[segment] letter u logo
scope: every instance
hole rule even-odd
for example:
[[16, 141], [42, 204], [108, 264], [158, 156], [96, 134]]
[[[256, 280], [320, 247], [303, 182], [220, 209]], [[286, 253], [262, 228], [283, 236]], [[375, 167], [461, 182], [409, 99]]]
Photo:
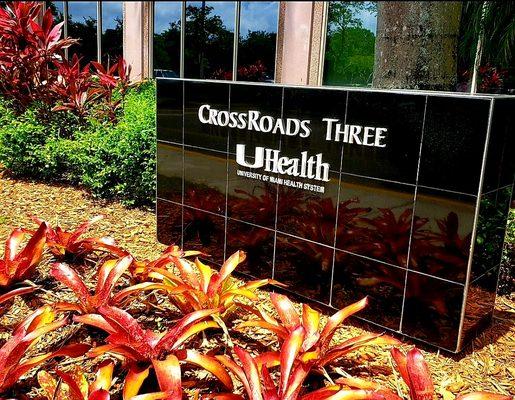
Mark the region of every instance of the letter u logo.
[[264, 165], [264, 147], [255, 147], [255, 156], [254, 163], [248, 163], [245, 159], [245, 149], [246, 145], [242, 144], [236, 144], [236, 161], [239, 165], [250, 168], [262, 168]]

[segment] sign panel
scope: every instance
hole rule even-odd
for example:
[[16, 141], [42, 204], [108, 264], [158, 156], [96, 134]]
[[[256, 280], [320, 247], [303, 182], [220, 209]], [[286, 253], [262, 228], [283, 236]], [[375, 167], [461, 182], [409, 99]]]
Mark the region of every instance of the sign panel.
[[159, 241], [205, 252], [207, 261], [217, 265], [239, 248], [247, 252], [247, 259], [240, 271], [256, 278], [273, 278], [288, 285], [289, 290], [309, 300], [338, 309], [367, 295], [371, 304], [361, 317], [385, 328], [452, 351], [459, 351], [467, 340], [489, 322], [493, 308], [504, 233], [513, 184], [513, 158], [507, 154], [512, 149], [515, 99], [499, 96], [317, 88], [196, 80], [158, 79], [157, 213]]

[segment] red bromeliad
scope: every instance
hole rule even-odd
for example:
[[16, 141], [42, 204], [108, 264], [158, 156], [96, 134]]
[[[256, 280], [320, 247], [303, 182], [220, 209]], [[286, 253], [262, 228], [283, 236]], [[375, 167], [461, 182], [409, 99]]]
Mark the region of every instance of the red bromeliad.
[[113, 295], [112, 293], [116, 284], [133, 260], [130, 255], [118, 260], [108, 260], [103, 263], [98, 270], [97, 277], [97, 281], [94, 294], [92, 294], [76, 271], [64, 263], [54, 263], [51, 270], [51, 275], [57, 280], [73, 291], [78, 299], [78, 303], [63, 302], [57, 303], [57, 307], [63, 310], [73, 310], [84, 314], [91, 313], [95, 313], [99, 307], [111, 304]]
[[207, 320], [210, 316], [218, 311], [213, 309], [198, 311], [187, 315], [175, 323], [171, 329], [164, 333], [157, 333], [151, 330], [144, 330], [131, 315], [124, 311], [115, 307], [99, 307], [99, 314], [91, 314], [75, 317], [75, 320], [104, 330], [109, 334], [107, 340], [108, 344], [97, 347], [91, 350], [88, 355], [94, 358], [108, 352], [120, 356], [129, 361], [129, 371], [125, 381], [123, 393], [124, 399], [129, 399], [137, 395], [152, 366], [162, 392], [170, 393], [168, 399], [181, 399], [182, 394], [180, 360], [185, 362], [202, 367], [218, 378], [226, 388], [232, 390], [232, 380], [217, 360], [210, 356], [201, 354], [197, 351], [181, 349], [182, 345], [193, 336], [206, 329], [219, 327], [214, 321]]
[[1, 295], [0, 296], [0, 305], [8, 301], [12, 298], [16, 296], [31, 293], [38, 289], [37, 288], [36, 286], [31, 286], [27, 287], [23, 287], [14, 289], [7, 292]]
[[5, 391], [15, 384], [22, 376], [33, 368], [50, 359], [62, 356], [77, 357], [83, 355], [91, 346], [82, 344], [72, 344], [62, 347], [56, 351], [47, 353], [22, 360], [26, 356], [26, 352], [36, 344], [42, 336], [49, 332], [52, 332], [68, 323], [67, 318], [62, 318], [56, 321], [56, 315], [50, 306], [43, 306], [27, 317], [15, 330], [11, 338], [7, 340], [0, 349], [0, 393]]
[[[305, 392], [303, 384], [316, 363], [314, 359], [303, 361], [301, 354], [303, 341], [306, 333], [302, 326], [297, 326], [288, 336], [283, 343], [280, 353], [280, 377], [277, 383], [273, 379], [266, 364], [267, 354], [254, 358], [246, 351], [238, 347], [234, 347], [236, 358], [230, 358], [226, 356], [217, 356], [218, 360], [240, 380], [249, 400], [335, 400], [339, 399], [366, 400], [385, 400], [372, 390], [359, 390], [351, 389], [341, 390], [339, 386], [334, 385], [310, 392]], [[217, 394], [205, 396], [202, 398], [220, 400], [243, 400], [244, 396], [233, 394]], [[236, 363], [238, 358], [241, 366]]]
[[[97, 216], [90, 220], [83, 223], [73, 231], [65, 231], [59, 226], [53, 228], [48, 226], [47, 233], [47, 245], [54, 256], [59, 257], [65, 257], [69, 256], [78, 257], [82, 257], [96, 250], [106, 251], [118, 256], [126, 256], [127, 252], [123, 251], [115, 244], [114, 240], [108, 237], [79, 239], [92, 224], [103, 218], [103, 216]], [[41, 224], [45, 221], [33, 216], [32, 218], [37, 224]]]
[[[433, 400], [436, 396], [436, 394], [430, 371], [421, 351], [416, 348], [412, 349], [405, 354], [397, 348], [392, 348], [391, 353], [395, 366], [409, 390], [409, 400]], [[354, 389], [373, 390], [385, 400], [403, 400], [400, 396], [389, 389], [385, 388], [378, 384], [357, 378], [341, 378], [336, 381], [345, 388]], [[512, 400], [511, 396], [482, 392], [474, 392], [468, 394], [458, 395], [456, 400]]]
[[55, 371], [61, 381], [55, 379], [52, 375], [43, 370], [39, 371], [37, 375], [38, 382], [44, 393], [44, 397], [48, 400], [110, 400], [109, 390], [112, 385], [112, 380], [114, 365], [113, 361], [106, 360], [102, 362], [97, 370], [95, 380], [89, 385], [85, 373], [80, 367], [76, 366], [69, 372], [64, 372], [60, 370]]
[[[272, 293], [271, 298], [273, 305], [279, 316], [280, 322], [266, 313], [254, 308], [248, 308], [248, 310], [258, 316], [259, 320], [251, 320], [243, 323], [236, 329], [241, 329], [245, 327], [258, 327], [269, 330], [277, 335], [281, 342], [290, 337], [291, 333], [302, 327], [301, 357], [302, 361], [312, 361], [315, 367], [320, 369], [353, 351], [366, 345], [384, 345], [399, 344], [397, 340], [386, 335], [368, 333], [346, 340], [331, 347], [331, 341], [337, 330], [347, 318], [366, 307], [367, 299], [363, 299], [342, 309], [329, 318], [323, 329], [320, 325], [320, 313], [303, 303], [302, 315], [299, 316], [292, 303], [286, 296]], [[276, 352], [266, 353], [266, 363], [268, 367], [277, 365], [282, 362], [280, 354]]]
[[3, 259], [0, 259], [0, 287], [7, 287], [16, 282], [22, 281], [29, 278], [41, 260], [46, 239], [47, 227], [46, 223], [41, 222], [40, 226], [33, 234], [23, 249], [19, 250], [21, 244], [27, 235], [22, 229], [15, 229], [10, 235], [6, 242]]

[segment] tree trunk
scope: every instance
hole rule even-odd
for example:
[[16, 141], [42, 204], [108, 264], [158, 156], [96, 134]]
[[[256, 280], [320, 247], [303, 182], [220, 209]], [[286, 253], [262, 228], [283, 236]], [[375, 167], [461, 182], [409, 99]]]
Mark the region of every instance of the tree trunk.
[[378, 15], [373, 86], [378, 88], [399, 89], [454, 90], [457, 78], [457, 44], [462, 6], [460, 2], [416, 1], [387, 1], [378, 3]]

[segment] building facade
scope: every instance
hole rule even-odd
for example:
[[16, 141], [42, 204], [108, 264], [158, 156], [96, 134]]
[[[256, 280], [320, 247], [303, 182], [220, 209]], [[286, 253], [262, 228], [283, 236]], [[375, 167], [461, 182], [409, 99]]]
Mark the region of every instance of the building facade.
[[[54, 11], [56, 19], [65, 21], [65, 35], [81, 39], [80, 45], [69, 51], [82, 55], [84, 61], [98, 60], [107, 63], [122, 55], [131, 66], [133, 79], [143, 79], [156, 76], [255, 81], [317, 86], [322, 85], [445, 90], [466, 92], [511, 93], [515, 85], [512, 57], [514, 43], [495, 43], [495, 32], [502, 37], [504, 18], [508, 27], [511, 10], [503, 8], [502, 2], [357, 2], [235, 1], [231, 2], [199, 1], [178, 2], [168, 1], [52, 1], [47, 3]], [[489, 19], [489, 15], [496, 15], [496, 27]], [[478, 14], [483, 25], [477, 26]]]

